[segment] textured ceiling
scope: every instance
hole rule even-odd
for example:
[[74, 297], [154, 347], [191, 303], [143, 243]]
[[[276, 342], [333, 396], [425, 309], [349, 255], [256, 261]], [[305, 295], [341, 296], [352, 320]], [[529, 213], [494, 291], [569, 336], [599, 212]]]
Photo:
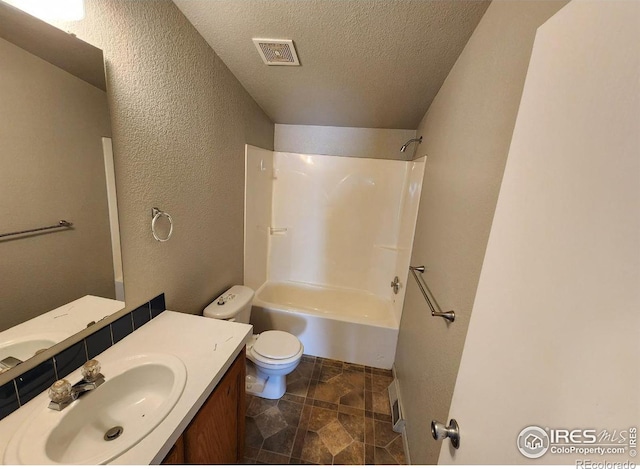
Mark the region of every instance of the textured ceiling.
[[[489, 1], [441, 0], [174, 0], [175, 3], [275, 123], [381, 128], [415, 129], [489, 4]], [[301, 67], [265, 66], [252, 42], [253, 37], [293, 39], [301, 62]]]

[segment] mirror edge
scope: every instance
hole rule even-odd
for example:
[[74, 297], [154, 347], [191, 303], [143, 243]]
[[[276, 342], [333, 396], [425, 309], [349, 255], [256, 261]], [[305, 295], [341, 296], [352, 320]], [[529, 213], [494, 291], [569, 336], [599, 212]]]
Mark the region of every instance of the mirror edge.
[[[76, 37], [11, 5], [0, 0], [0, 37], [58, 67], [107, 93], [106, 64], [102, 50]], [[8, 370], [0, 375], [0, 387], [12, 381], [58, 354], [74, 344], [82, 341], [87, 337], [129, 313], [124, 301], [121, 301], [125, 306], [107, 317], [50, 347], [41, 353]], [[64, 51], [71, 50], [75, 53], [60, 53], [61, 45]], [[90, 63], [89, 68], [82, 63]], [[35, 41], [33, 37], [41, 37]]]
[[[7, 3], [0, 1], [0, 37], [60, 68], [90, 84], [102, 90], [107, 91], [104, 67], [104, 56], [102, 50], [82, 40]], [[61, 53], [61, 44], [63, 49], [68, 52]]]
[[0, 387], [15, 379], [55, 356], [69, 347], [83, 340], [87, 337], [124, 316], [130, 312], [125, 306], [124, 308], [111, 314], [107, 317], [84, 329], [62, 341], [50, 347], [44, 351], [5, 372], [0, 375]]

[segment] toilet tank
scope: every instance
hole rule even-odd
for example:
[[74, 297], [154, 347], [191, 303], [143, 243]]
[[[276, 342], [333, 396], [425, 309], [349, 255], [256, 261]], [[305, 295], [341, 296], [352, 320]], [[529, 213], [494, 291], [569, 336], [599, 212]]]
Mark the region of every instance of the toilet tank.
[[203, 314], [206, 317], [232, 321], [249, 324], [250, 320], [252, 301], [254, 296], [254, 292], [251, 288], [241, 285], [236, 285], [223, 293], [204, 309]]

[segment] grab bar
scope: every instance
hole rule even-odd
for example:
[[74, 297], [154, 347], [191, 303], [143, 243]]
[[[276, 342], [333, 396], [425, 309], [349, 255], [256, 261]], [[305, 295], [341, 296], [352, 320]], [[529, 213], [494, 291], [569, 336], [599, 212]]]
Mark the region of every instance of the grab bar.
[[422, 275], [425, 270], [425, 266], [410, 266], [409, 269], [410, 270], [431, 310], [432, 316], [437, 317], [442, 317], [451, 322], [454, 322], [455, 318], [455, 314], [454, 310], [446, 312], [436, 311], [431, 302], [429, 298], [427, 293], [428, 287]]
[[54, 225], [37, 228], [20, 231], [4, 233], [0, 234], [0, 238], [5, 237], [18, 235], [41, 231], [54, 229], [61, 228], [69, 228], [73, 226], [73, 223], [69, 222], [65, 220], [59, 220], [58, 224]]

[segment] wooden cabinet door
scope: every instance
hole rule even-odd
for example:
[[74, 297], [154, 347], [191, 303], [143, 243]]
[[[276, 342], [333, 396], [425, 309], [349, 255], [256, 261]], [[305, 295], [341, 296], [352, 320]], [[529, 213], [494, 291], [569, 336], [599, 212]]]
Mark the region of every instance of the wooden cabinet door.
[[184, 445], [185, 463], [190, 464], [232, 464], [241, 461], [244, 449], [245, 387], [245, 354], [243, 350], [240, 354], [189, 425], [184, 433]]
[[184, 439], [182, 435], [181, 435], [173, 447], [165, 458], [162, 462], [162, 464], [167, 465], [185, 465], [184, 452]]

